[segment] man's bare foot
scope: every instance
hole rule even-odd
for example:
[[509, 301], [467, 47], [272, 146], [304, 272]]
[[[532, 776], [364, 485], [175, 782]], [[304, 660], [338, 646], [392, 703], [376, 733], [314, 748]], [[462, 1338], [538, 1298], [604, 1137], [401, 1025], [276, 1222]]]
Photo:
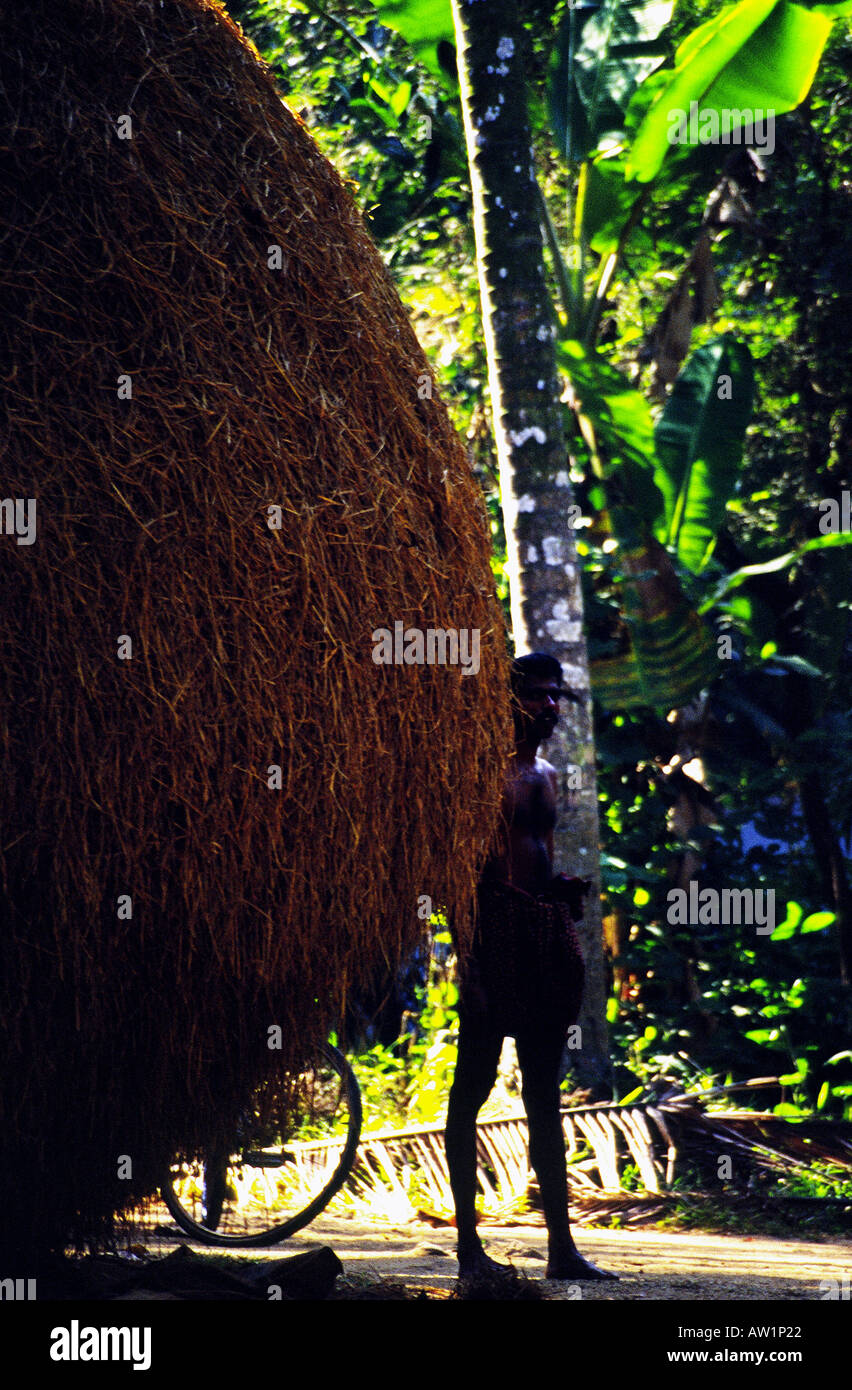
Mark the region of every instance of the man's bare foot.
[[577, 1251], [572, 1251], [557, 1259], [551, 1258], [548, 1262], [546, 1273], [547, 1279], [601, 1281], [606, 1280], [618, 1280], [619, 1275], [599, 1268], [583, 1258]]
[[459, 1278], [479, 1278], [494, 1279], [515, 1277], [516, 1272], [512, 1266], [499, 1263], [490, 1258], [481, 1247], [478, 1251], [474, 1251], [458, 1258], [459, 1266]]

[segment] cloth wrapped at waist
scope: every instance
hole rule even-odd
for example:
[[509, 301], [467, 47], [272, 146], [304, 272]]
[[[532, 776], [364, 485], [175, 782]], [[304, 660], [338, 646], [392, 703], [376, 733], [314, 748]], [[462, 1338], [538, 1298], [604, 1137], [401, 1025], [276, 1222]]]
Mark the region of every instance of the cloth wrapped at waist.
[[582, 915], [582, 892], [586, 884], [560, 876], [536, 897], [501, 880], [482, 880], [477, 891], [478, 915], [472, 954], [462, 981], [462, 1008], [485, 1014], [490, 1025], [508, 1035], [532, 1029], [567, 1028], [579, 1015], [584, 983], [584, 965], [570, 905]]

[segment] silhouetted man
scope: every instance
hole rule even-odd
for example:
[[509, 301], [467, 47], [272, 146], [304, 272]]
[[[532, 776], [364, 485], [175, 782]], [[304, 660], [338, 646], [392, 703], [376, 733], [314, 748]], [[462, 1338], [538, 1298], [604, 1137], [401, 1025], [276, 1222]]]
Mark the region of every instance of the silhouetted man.
[[559, 1110], [559, 1068], [569, 1026], [577, 1020], [582, 996], [584, 968], [573, 920], [582, 917], [582, 894], [587, 885], [552, 873], [557, 771], [536, 752], [556, 727], [559, 698], [579, 699], [563, 686], [560, 663], [548, 654], [534, 653], [517, 659], [512, 666], [516, 750], [507, 772], [499, 836], [478, 887], [478, 916], [473, 952], [461, 969], [458, 1060], [449, 1100], [446, 1131], [446, 1152], [456, 1211], [460, 1276], [506, 1271], [486, 1256], [476, 1229], [476, 1118], [495, 1081], [504, 1036], [515, 1036], [522, 1079], [522, 1096], [528, 1120], [530, 1161], [537, 1176], [548, 1233], [547, 1278], [576, 1279], [616, 1278], [588, 1263], [577, 1251], [569, 1226], [564, 1138]]

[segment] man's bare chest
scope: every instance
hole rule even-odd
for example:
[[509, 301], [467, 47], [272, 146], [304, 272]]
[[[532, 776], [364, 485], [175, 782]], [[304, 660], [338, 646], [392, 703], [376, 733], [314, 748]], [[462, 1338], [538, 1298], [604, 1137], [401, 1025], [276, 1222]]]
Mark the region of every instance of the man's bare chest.
[[538, 838], [545, 836], [554, 826], [556, 818], [555, 798], [546, 774], [532, 769], [515, 773], [507, 784], [504, 796], [504, 818], [510, 832], [514, 834], [531, 834]]

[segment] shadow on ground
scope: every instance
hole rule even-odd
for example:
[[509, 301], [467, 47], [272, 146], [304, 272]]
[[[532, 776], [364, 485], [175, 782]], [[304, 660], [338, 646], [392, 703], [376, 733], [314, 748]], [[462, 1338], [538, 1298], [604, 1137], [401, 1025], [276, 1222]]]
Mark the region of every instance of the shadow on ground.
[[[541, 1225], [515, 1224], [481, 1228], [489, 1253], [535, 1282], [545, 1300], [624, 1301], [819, 1300], [832, 1286], [852, 1277], [852, 1239], [820, 1241], [785, 1240], [772, 1237], [642, 1231], [580, 1230], [576, 1237], [582, 1253], [595, 1263], [620, 1275], [617, 1283], [567, 1283], [545, 1280], [546, 1234]], [[453, 1230], [415, 1222], [399, 1227], [344, 1217], [320, 1217], [309, 1229], [277, 1247], [261, 1250], [212, 1252], [170, 1232], [166, 1217], [142, 1235], [138, 1253], [163, 1258], [184, 1245], [213, 1262], [219, 1270], [253, 1286], [253, 1296], [275, 1297], [275, 1267], [294, 1256], [331, 1247], [342, 1265], [329, 1296], [334, 1300], [377, 1300], [445, 1299], [458, 1297]], [[160, 1296], [193, 1297], [191, 1293], [175, 1289], [170, 1295], [165, 1281]], [[223, 1283], [221, 1295], [212, 1291], [207, 1297], [229, 1297]], [[124, 1298], [151, 1296], [129, 1292]], [[308, 1292], [295, 1297], [318, 1297]]]

